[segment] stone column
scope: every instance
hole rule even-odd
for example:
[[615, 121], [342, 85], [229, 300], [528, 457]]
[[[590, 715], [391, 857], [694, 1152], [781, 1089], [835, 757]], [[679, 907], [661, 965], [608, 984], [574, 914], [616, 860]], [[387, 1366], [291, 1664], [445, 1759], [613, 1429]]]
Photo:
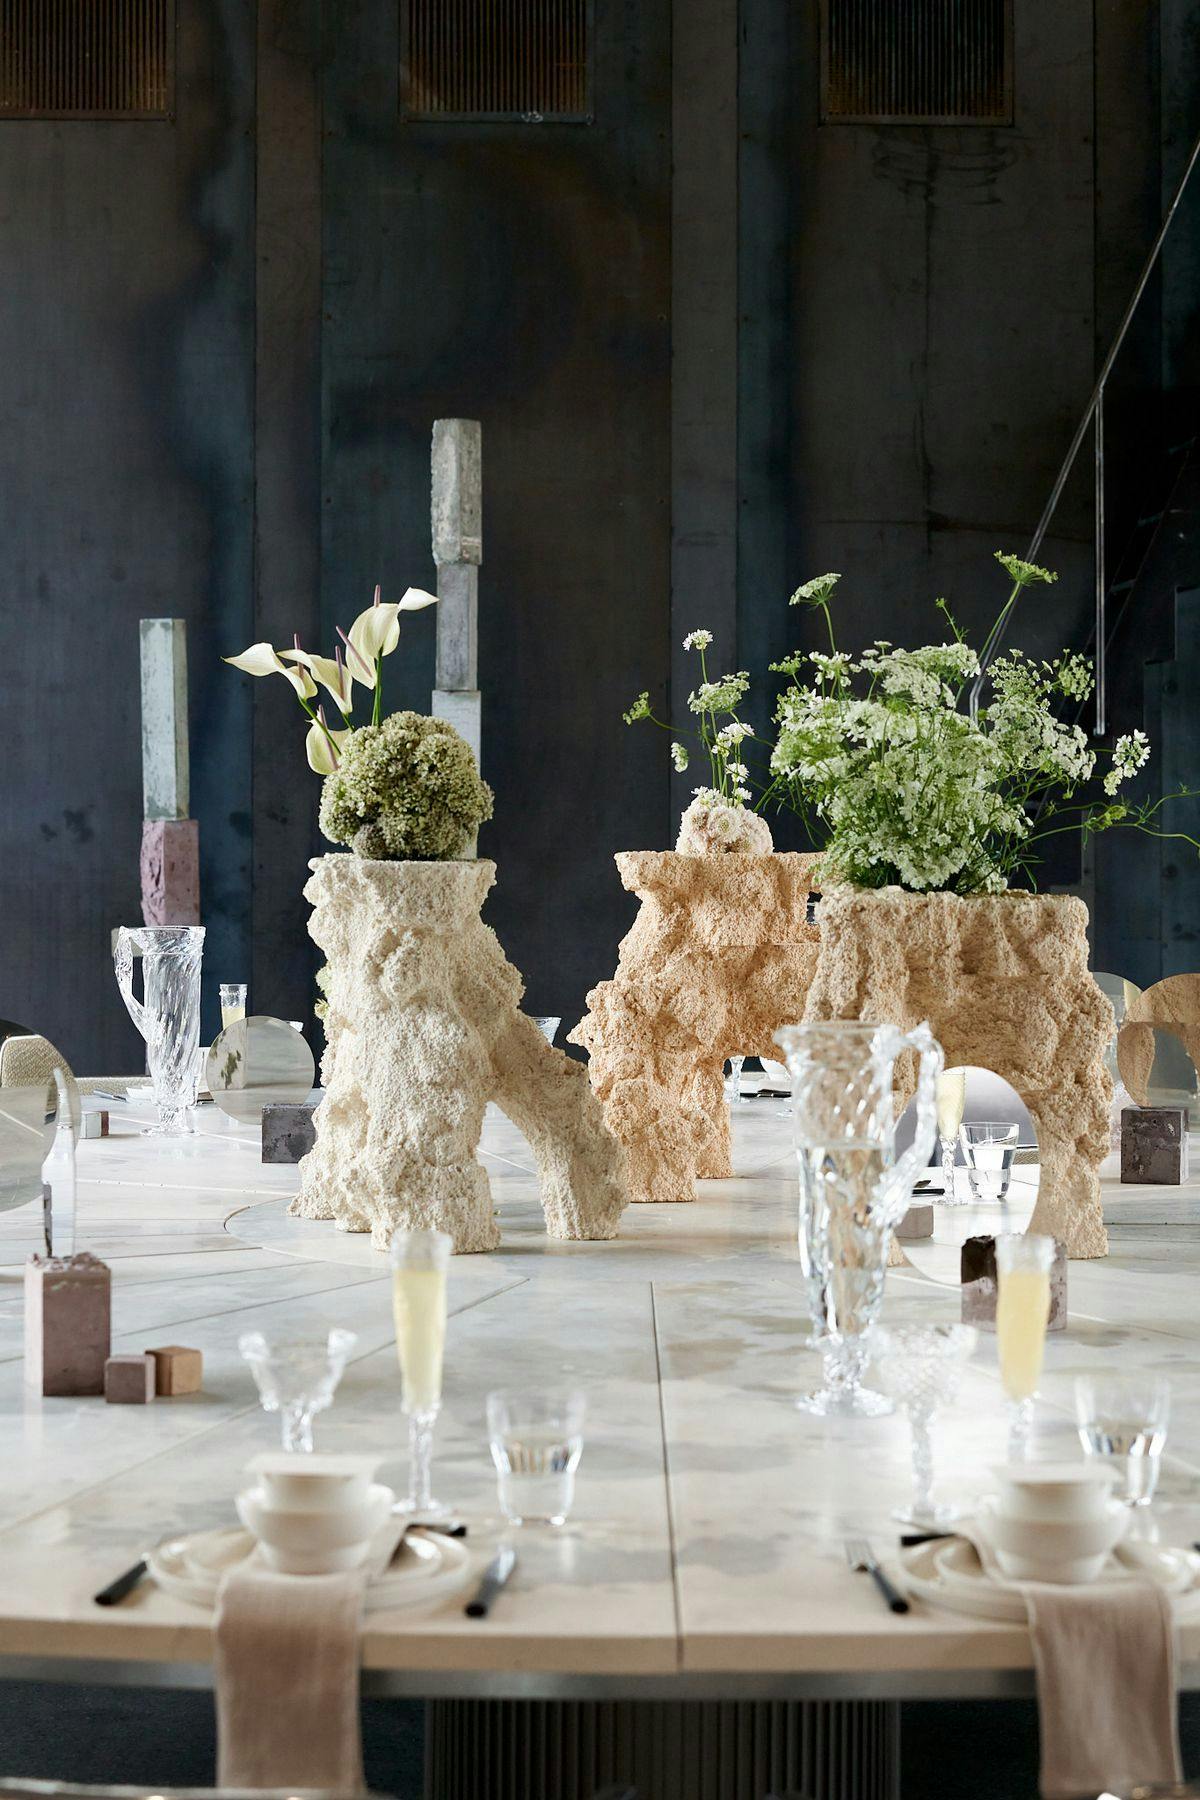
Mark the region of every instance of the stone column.
[[143, 619], [140, 623], [140, 640], [144, 819], [141, 846], [141, 882], [143, 921], [148, 925], [192, 925], [200, 923], [198, 825], [190, 816], [186, 626], [182, 619]]
[[468, 741], [481, 763], [481, 700], [478, 684], [477, 641], [478, 574], [482, 558], [482, 468], [481, 423], [475, 420], [445, 419], [434, 422], [431, 461], [431, 505], [432, 551], [437, 570], [437, 650], [436, 685], [432, 700], [432, 716], [446, 720]]

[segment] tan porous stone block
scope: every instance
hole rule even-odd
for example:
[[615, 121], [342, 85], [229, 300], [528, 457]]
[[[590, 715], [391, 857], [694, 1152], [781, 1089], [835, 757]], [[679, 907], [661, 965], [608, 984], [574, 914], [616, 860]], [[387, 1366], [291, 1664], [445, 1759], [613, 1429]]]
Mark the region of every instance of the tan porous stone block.
[[[809, 1021], [864, 1019], [910, 1028], [925, 1019], [943, 1046], [947, 1066], [982, 1066], [1010, 1081], [1030, 1110], [1039, 1143], [1041, 1179], [1031, 1230], [1058, 1238], [1071, 1258], [1103, 1256], [1107, 1250], [1097, 1172], [1108, 1151], [1111, 1083], [1102, 1054], [1113, 1033], [1113, 1010], [1088, 971], [1087, 908], [1074, 897], [1021, 894], [963, 897], [942, 893], [919, 895], [892, 888], [869, 892], [837, 887], [826, 892], [818, 909], [820, 948], [805, 1015]], [[899, 1066], [900, 1079], [913, 1091], [912, 1071]]]
[[773, 1032], [801, 1019], [816, 958], [818, 932], [806, 919], [814, 857], [793, 853], [698, 856], [671, 852], [626, 852], [615, 857], [622, 884], [642, 901], [636, 921], [620, 947], [616, 974], [588, 994], [588, 1013], [569, 1038], [589, 1050], [591, 1079], [611, 1130], [627, 1151], [630, 1199], [643, 1202], [690, 1202], [697, 1177], [728, 1177], [731, 1171], [729, 1119], [723, 1084], [724, 1060], [736, 1054], [777, 1056]]
[[315, 1114], [316, 1145], [300, 1163], [301, 1188], [289, 1211], [299, 1217], [334, 1220], [345, 1231], [371, 1231], [374, 1247], [384, 1250], [394, 1230], [430, 1227], [450, 1232], [456, 1252], [491, 1250], [500, 1242], [486, 1172], [475, 1158], [487, 1103], [493, 1099], [526, 1137], [536, 1158], [548, 1232], [559, 1238], [614, 1238], [626, 1200], [620, 1147], [608, 1131], [583, 1066], [548, 1045], [535, 1021], [520, 1011], [523, 983], [479, 913], [496, 873], [492, 861], [391, 862], [331, 854], [313, 861], [305, 895], [314, 906], [309, 931], [326, 955], [330, 972], [323, 1079], [326, 1094]]

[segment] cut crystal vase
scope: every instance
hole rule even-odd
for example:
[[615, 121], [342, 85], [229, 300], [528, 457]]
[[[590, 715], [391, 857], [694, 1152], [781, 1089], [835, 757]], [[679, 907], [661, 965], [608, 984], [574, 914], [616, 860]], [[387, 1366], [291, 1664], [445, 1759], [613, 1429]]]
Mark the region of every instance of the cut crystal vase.
[[[194, 1131], [189, 1114], [196, 1097], [200, 1018], [200, 973], [205, 930], [200, 926], [162, 927], [119, 927], [113, 953], [118, 985], [130, 1015], [146, 1042], [148, 1067], [159, 1120], [145, 1135], [187, 1136]], [[140, 948], [143, 972], [143, 1001], [133, 995], [133, 946]]]
[[[824, 1415], [873, 1416], [892, 1411], [892, 1400], [863, 1386], [862, 1377], [870, 1355], [870, 1333], [879, 1312], [892, 1234], [910, 1204], [913, 1181], [928, 1163], [936, 1131], [935, 1083], [942, 1066], [942, 1051], [925, 1023], [911, 1031], [854, 1022], [788, 1026], [776, 1033], [793, 1078], [793, 1129], [800, 1184], [799, 1249], [814, 1328], [812, 1345], [824, 1354], [824, 1385], [796, 1402], [802, 1409]], [[897, 1156], [894, 1070], [897, 1057], [909, 1050], [917, 1053], [916, 1134], [908, 1149]]]

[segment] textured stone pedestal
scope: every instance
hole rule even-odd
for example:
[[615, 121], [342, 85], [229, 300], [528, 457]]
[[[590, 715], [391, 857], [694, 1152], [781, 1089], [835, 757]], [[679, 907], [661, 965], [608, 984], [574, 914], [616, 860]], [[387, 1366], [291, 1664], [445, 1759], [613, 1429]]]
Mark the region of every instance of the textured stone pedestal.
[[452, 1235], [456, 1252], [491, 1250], [500, 1242], [486, 1173], [475, 1157], [487, 1102], [492, 1099], [526, 1137], [536, 1158], [548, 1233], [563, 1239], [607, 1239], [616, 1235], [625, 1200], [620, 1149], [607, 1130], [583, 1067], [547, 1044], [536, 1022], [518, 1009], [524, 983], [478, 914], [496, 873], [492, 862], [376, 862], [344, 854], [315, 859], [305, 893], [314, 908], [309, 931], [326, 955], [330, 972], [323, 1079], [326, 1094], [315, 1115], [316, 1145], [300, 1164], [301, 1188], [289, 1211], [302, 1218], [334, 1220], [343, 1231], [371, 1231], [374, 1246], [383, 1250], [396, 1228], [439, 1227]]
[[1102, 1059], [1113, 1030], [1113, 1010], [1089, 973], [1086, 906], [1074, 897], [1013, 894], [964, 898], [942, 893], [916, 895], [894, 888], [870, 892], [841, 888], [827, 891], [818, 908], [820, 948], [805, 1015], [808, 1021], [855, 1019], [893, 1023], [907, 1029], [926, 1019], [944, 1048], [946, 1066], [982, 1066], [1006, 1078], [1025, 1101], [1036, 1128], [1042, 1171], [1031, 1230], [1058, 1238], [1071, 1258], [1104, 1256], [1107, 1250], [1097, 1171], [1108, 1152], [1111, 1081]]
[[724, 1062], [734, 1054], [779, 1056], [772, 1033], [801, 1019], [816, 959], [817, 931], [806, 919], [813, 857], [791, 853], [700, 857], [668, 852], [628, 852], [615, 857], [623, 885], [643, 902], [637, 919], [620, 946], [617, 972], [588, 995], [589, 1011], [569, 1038], [589, 1050], [591, 1079], [611, 1130], [627, 1150], [630, 1198], [642, 1202], [691, 1202], [696, 1178], [731, 1176], [729, 1119], [723, 1084]]
[[43, 1396], [101, 1395], [105, 1387], [105, 1364], [110, 1354], [111, 1282], [110, 1268], [89, 1252], [59, 1257], [29, 1257], [24, 1268], [24, 1370], [26, 1383]]

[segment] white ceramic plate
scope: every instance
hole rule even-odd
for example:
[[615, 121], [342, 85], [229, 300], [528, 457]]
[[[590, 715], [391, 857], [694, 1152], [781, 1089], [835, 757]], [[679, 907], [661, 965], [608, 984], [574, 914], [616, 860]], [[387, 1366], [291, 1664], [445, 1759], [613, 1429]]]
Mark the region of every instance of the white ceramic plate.
[[[163, 1591], [198, 1607], [212, 1609], [222, 1575], [230, 1568], [243, 1563], [263, 1568], [255, 1539], [239, 1526], [198, 1532], [164, 1542], [151, 1551], [147, 1559], [149, 1571]], [[395, 1564], [366, 1588], [365, 1609], [371, 1612], [427, 1605], [463, 1587], [470, 1572], [470, 1554], [459, 1540], [413, 1530], [406, 1536], [404, 1549]]]
[[[970, 1616], [1024, 1624], [1027, 1610], [1018, 1584], [995, 1580], [984, 1573], [975, 1546], [965, 1539], [954, 1539], [947, 1542], [917, 1546], [900, 1553], [909, 1592], [937, 1607]], [[1196, 1584], [1200, 1560], [1187, 1551], [1164, 1548], [1134, 1541], [1114, 1552], [1098, 1580], [1107, 1583], [1148, 1575], [1173, 1595], [1184, 1595]]]

